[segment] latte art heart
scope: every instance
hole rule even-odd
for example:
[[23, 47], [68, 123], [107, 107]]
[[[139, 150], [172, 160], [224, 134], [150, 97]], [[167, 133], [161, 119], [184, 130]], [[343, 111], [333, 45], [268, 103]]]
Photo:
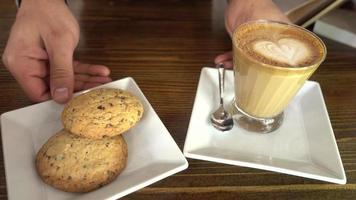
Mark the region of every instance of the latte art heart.
[[309, 49], [306, 44], [296, 39], [288, 38], [283, 38], [275, 42], [264, 40], [260, 40], [255, 42], [253, 46], [254, 51], [264, 57], [268, 59], [272, 59], [274, 61], [288, 64], [292, 66], [297, 66], [304, 61], [307, 60], [310, 55]]

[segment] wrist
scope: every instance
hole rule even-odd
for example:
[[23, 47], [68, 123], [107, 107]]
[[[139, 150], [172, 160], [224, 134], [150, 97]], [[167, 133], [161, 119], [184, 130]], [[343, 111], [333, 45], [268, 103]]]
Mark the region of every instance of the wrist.
[[263, 19], [278, 21], [289, 23], [289, 21], [282, 11], [280, 11], [278, 7], [274, 4], [272, 0], [248, 0], [250, 1], [242, 0], [230, 0], [225, 14], [226, 18], [226, 24], [228, 32], [231, 34], [233, 30], [241, 24], [249, 21]]
[[15, 0], [16, 6], [19, 8], [21, 5], [26, 4], [31, 4], [42, 3], [40, 4], [56, 1], [63, 2], [67, 4], [67, 0], [48, 0], [50, 1], [46, 0]]
[[68, 9], [67, 5], [65, 4], [65, 0], [21, 0], [21, 3], [19, 8], [18, 6], [18, 11], [16, 15], [16, 19], [25, 19], [29, 17], [29, 16], [33, 17], [38, 16], [36, 17], [42, 18], [45, 16], [51, 15], [54, 11], [61, 10], [62, 12], [63, 8]]
[[238, 3], [242, 2], [246, 3], [259, 2], [274, 2], [271, 0], [247, 0], [249, 1], [243, 0], [228, 0], [226, 1], [230, 4], [231, 3]]

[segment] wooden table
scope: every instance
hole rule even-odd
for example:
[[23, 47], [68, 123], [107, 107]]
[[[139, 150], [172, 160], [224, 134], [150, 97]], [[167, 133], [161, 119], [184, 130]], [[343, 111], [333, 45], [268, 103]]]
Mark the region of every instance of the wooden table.
[[[183, 148], [196, 90], [200, 71], [203, 66], [212, 65], [214, 56], [231, 48], [231, 42], [224, 29], [223, 16], [223, 6], [217, 1], [198, 0], [190, 1], [162, 1], [74, 0], [69, 4], [77, 17], [81, 27], [81, 40], [76, 53], [77, 59], [93, 63], [104, 64], [111, 68], [113, 80], [129, 76], [135, 79], [181, 149]], [[248, 199], [356, 199], [356, 50], [341, 44], [325, 39], [328, 49], [328, 57], [311, 79], [320, 82], [347, 176], [348, 184], [344, 185], [333, 184], [272, 172], [189, 159], [189, 169], [160, 181], [123, 198], [126, 199]], [[9, 73], [0, 65], [0, 113], [27, 106], [31, 104]], [[10, 27], [14, 20], [16, 9], [12, 0], [0, 1], [0, 54], [4, 50]], [[0, 161], [0, 199], [7, 199], [4, 163], [1, 152]]]

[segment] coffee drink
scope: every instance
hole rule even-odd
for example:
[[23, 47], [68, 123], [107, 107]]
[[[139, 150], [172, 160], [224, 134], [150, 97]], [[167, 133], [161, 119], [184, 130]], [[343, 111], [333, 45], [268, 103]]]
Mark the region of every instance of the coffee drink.
[[326, 49], [324, 43], [315, 35], [309, 31], [298, 26], [268, 21], [256, 21], [244, 24], [238, 27], [233, 36], [233, 45], [234, 51], [233, 56], [235, 76], [235, 104], [239, 110], [253, 117], [265, 119], [272, 118], [282, 113], [284, 109], [295, 95], [304, 83], [318, 67], [325, 58], [326, 54]]
[[242, 48], [242, 51], [257, 61], [274, 66], [287, 67], [300, 67], [312, 65], [320, 60], [324, 54], [323, 46], [317, 38], [309, 33], [296, 27], [288, 25], [276, 23], [260, 23], [256, 24], [243, 25], [234, 35], [234, 41], [238, 48]]

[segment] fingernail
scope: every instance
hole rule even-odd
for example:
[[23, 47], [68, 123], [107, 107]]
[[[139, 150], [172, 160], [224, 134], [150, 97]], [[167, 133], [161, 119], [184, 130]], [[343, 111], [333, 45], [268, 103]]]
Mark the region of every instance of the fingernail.
[[56, 101], [63, 102], [67, 101], [69, 95], [68, 90], [68, 88], [58, 88], [54, 90], [54, 95], [53, 97]]

